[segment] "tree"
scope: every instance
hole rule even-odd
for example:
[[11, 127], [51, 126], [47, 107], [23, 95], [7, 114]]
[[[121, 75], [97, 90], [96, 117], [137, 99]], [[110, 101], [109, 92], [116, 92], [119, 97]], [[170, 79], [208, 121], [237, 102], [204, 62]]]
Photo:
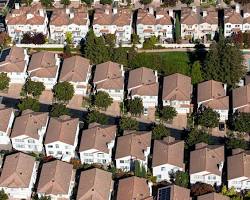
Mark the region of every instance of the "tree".
[[24, 44], [30, 44], [34, 41], [33, 40], [31, 33], [24, 33], [22, 37], [21, 43]]
[[9, 85], [10, 79], [7, 75], [7, 73], [2, 73], [4, 72], [0, 73], [0, 91], [3, 90], [8, 89]]
[[44, 82], [37, 82], [33, 81], [30, 79], [28, 79], [24, 86], [23, 91], [24, 89], [24, 92], [28, 94], [33, 96], [34, 97], [39, 97], [45, 89], [45, 87], [43, 83]]
[[182, 3], [189, 5], [194, 2], [192, 1], [194, 0], [181, 0]]
[[246, 149], [248, 148], [248, 144], [246, 140], [245, 142], [244, 135], [239, 133], [228, 132], [227, 135], [225, 145], [226, 143], [226, 148], [229, 149], [235, 149], [237, 148]]
[[233, 34], [232, 37], [233, 42], [241, 48], [242, 48], [243, 40], [243, 34], [240, 30], [239, 32]]
[[93, 98], [94, 100], [93, 104], [94, 102], [94, 104], [97, 108], [106, 110], [113, 102], [113, 100], [109, 95], [107, 92], [102, 91], [98, 91], [94, 96]]
[[[72, 32], [66, 32], [65, 35], [65, 40], [67, 44], [72, 44], [73, 40], [73, 37]], [[70, 0], [63, 0], [65, 1], [69, 1], [70, 3]]]
[[137, 121], [134, 119], [130, 117], [123, 116], [120, 121], [119, 124], [120, 128], [123, 130], [137, 130], [139, 125], [138, 121]]
[[152, 138], [156, 140], [159, 140], [163, 138], [164, 137], [166, 137], [170, 135], [170, 133], [168, 129], [161, 123], [159, 124], [158, 124], [155, 126], [154, 127], [152, 131]]
[[218, 127], [219, 123], [219, 117], [220, 119], [219, 113], [218, 113], [212, 109], [210, 108], [206, 108], [198, 114], [198, 124], [200, 124], [202, 126], [209, 128], [213, 128]]
[[0, 200], [8, 200], [9, 199], [7, 194], [5, 193], [3, 189], [1, 190], [0, 191]]
[[176, 6], [177, 0], [164, 0], [162, 1], [165, 7], [172, 7]]
[[68, 115], [69, 113], [69, 111], [67, 107], [63, 104], [59, 103], [54, 103], [56, 104], [53, 104], [51, 108], [50, 115], [52, 117], [59, 117], [63, 115]]
[[140, 3], [146, 5], [151, 3], [153, 1], [151, 0], [140, 0]]
[[176, 16], [175, 31], [175, 39], [176, 43], [180, 43], [181, 37], [181, 28], [180, 21], [178, 13]]
[[209, 193], [214, 192], [214, 189], [212, 185], [204, 183], [199, 182], [195, 183], [195, 184], [191, 186], [191, 195], [194, 196], [201, 196], [201, 195]]
[[229, 189], [227, 189], [227, 188], [224, 184], [221, 191], [221, 193], [224, 195], [230, 197], [231, 200], [243, 200], [240, 195], [238, 192], [237, 194], [237, 192], [234, 187], [233, 187]]
[[108, 123], [108, 119], [107, 116], [97, 111], [94, 110], [90, 112], [89, 113], [87, 117], [87, 123], [89, 124], [95, 122], [100, 123], [98, 124], [102, 124], [104, 125]]
[[70, 45], [66, 44], [64, 47], [64, 52], [63, 57], [64, 59], [70, 57], [71, 57], [71, 50]]
[[116, 38], [115, 34], [107, 34], [104, 36], [105, 42], [106, 44], [112, 48], [114, 48], [116, 40]]
[[134, 175], [138, 177], [141, 177], [146, 178], [146, 174], [147, 176], [146, 171], [146, 170], [144, 166], [140, 164], [141, 163], [137, 160], [134, 161], [134, 167], [135, 165], [134, 170]]
[[37, 99], [34, 99], [30, 97], [26, 97], [22, 99], [21, 99], [19, 104], [18, 105], [19, 110], [23, 111], [29, 109], [34, 111], [37, 112], [40, 110], [40, 105]]
[[234, 116], [233, 126], [235, 131], [241, 132], [250, 133], [250, 113], [236, 113]]
[[202, 73], [201, 70], [201, 66], [199, 61], [195, 61], [192, 66], [191, 76], [192, 80], [192, 84], [194, 84], [194, 85], [199, 83], [203, 81]]
[[82, 3], [86, 3], [89, 7], [93, 2], [93, 0], [81, 0]]
[[245, 66], [243, 66], [243, 56], [238, 46], [233, 45], [228, 39], [225, 39], [221, 33], [219, 37], [219, 39], [218, 43], [215, 43], [210, 46], [210, 49], [206, 56], [205, 63], [203, 70], [204, 76], [202, 76], [208, 80], [216, 80], [221, 82], [226, 83], [230, 86], [235, 86], [236, 82], [237, 84], [241, 78], [245, 76], [246, 70]]
[[133, 32], [131, 36], [132, 44], [139, 44], [139, 41], [140, 39], [138, 35], [134, 33]]
[[24, 0], [21, 2], [25, 3], [26, 6], [30, 6], [32, 4], [33, 0]]
[[187, 188], [189, 184], [189, 174], [187, 172], [179, 171], [179, 170], [177, 171], [172, 174], [172, 178], [175, 185], [179, 185], [178, 186]]
[[46, 7], [52, 7], [53, 1], [54, 0], [41, 0], [42, 5]]
[[72, 98], [74, 94], [74, 88], [72, 84], [68, 82], [64, 81], [65, 82], [59, 82], [55, 85], [53, 91], [54, 89], [54, 93], [55, 97], [58, 101], [67, 102], [72, 99]]
[[171, 120], [176, 116], [177, 116], [177, 112], [176, 112], [175, 108], [174, 108], [170, 106], [164, 106], [162, 109], [158, 110], [159, 116], [162, 120], [166, 121], [170, 121]]
[[112, 0], [100, 0], [100, 3], [104, 5], [109, 4], [107, 5], [111, 5], [112, 4]]
[[133, 99], [128, 101], [128, 105], [126, 106], [129, 108], [127, 108], [130, 113], [134, 116], [140, 116], [143, 112], [144, 107], [143, 106], [142, 99], [138, 97], [136, 97]]
[[46, 40], [45, 34], [44, 36], [42, 33], [34, 33], [31, 39], [32, 39], [32, 43], [35, 44], [45, 44]]
[[7, 33], [3, 32], [1, 32], [0, 35], [0, 50], [1, 50], [8, 47], [11, 42], [11, 39]]
[[34, 200], [51, 200], [51, 197], [49, 196], [43, 196], [39, 197], [37, 194], [31, 199]]
[[127, 51], [126, 49], [122, 47], [120, 47], [116, 48], [113, 52], [113, 56], [111, 57], [113, 57], [112, 61], [115, 62], [128, 66], [127, 65], [128, 60], [127, 55]]
[[144, 43], [143, 44], [143, 48], [146, 49], [154, 49], [155, 48], [155, 44], [157, 44], [158, 40], [159, 39], [155, 36], [151, 36], [150, 38], [145, 39]]
[[70, 4], [70, 0], [61, 0], [61, 2], [59, 2], [65, 6], [71, 5]]
[[185, 142], [186, 142], [186, 144], [190, 147], [191, 147], [198, 143], [205, 142], [203, 143], [208, 143], [209, 141], [209, 134], [206, 132], [202, 130], [199, 130], [195, 128], [193, 128], [188, 134], [188, 135]]

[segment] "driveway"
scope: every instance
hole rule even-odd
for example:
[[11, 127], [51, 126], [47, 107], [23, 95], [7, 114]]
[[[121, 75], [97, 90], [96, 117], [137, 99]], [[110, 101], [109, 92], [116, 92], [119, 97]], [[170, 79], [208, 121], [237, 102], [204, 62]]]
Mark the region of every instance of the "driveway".
[[39, 98], [39, 102], [45, 104], [52, 104], [53, 100], [53, 92], [50, 90], [44, 90]]
[[74, 95], [72, 99], [71, 99], [67, 105], [68, 108], [80, 110], [84, 110], [83, 106], [82, 108], [83, 104], [83, 96], [79, 95]]
[[17, 84], [11, 83], [9, 86], [8, 90], [6, 91], [2, 91], [0, 92], [0, 96], [8, 97], [18, 99], [20, 98], [20, 93], [22, 89], [23, 85], [24, 84]]
[[107, 115], [115, 117], [120, 116], [121, 116], [120, 103], [119, 101], [113, 101], [113, 103], [108, 107], [106, 111], [100, 111], [103, 113]]

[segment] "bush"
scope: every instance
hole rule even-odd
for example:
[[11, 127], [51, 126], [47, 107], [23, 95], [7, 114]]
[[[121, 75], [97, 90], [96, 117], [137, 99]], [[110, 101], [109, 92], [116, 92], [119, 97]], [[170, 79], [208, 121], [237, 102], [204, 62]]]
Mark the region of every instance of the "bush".
[[172, 174], [173, 181], [175, 185], [179, 185], [178, 186], [187, 188], [189, 184], [189, 174], [186, 172], [180, 171], [176, 171], [176, 172]]
[[69, 114], [69, 110], [68, 109], [64, 104], [56, 103], [54, 104], [53, 104], [51, 108], [50, 115], [52, 117], [59, 117], [63, 115], [67, 115]]
[[154, 127], [152, 131], [152, 137], [153, 139], [158, 140], [163, 139], [161, 138], [166, 137], [170, 135], [170, 131], [161, 123], [155, 126]]
[[138, 97], [135, 97], [133, 100], [129, 100], [128, 103], [128, 108], [127, 108], [130, 113], [134, 116], [140, 116], [143, 112], [144, 109], [142, 99]]
[[166, 121], [170, 121], [171, 120], [176, 116], [177, 116], [177, 112], [176, 112], [175, 108], [174, 108], [170, 106], [166, 106], [162, 108], [163, 109], [158, 110], [159, 116], [162, 120]]
[[40, 109], [40, 105], [38, 101], [39, 100], [34, 99], [30, 97], [26, 97], [26, 98], [20, 100], [20, 103], [18, 104], [18, 108], [22, 111], [29, 109], [34, 110], [32, 111], [38, 112]]
[[218, 127], [219, 123], [219, 117], [220, 119], [219, 113], [218, 113], [212, 109], [210, 108], [206, 108], [201, 112], [199, 113], [198, 118], [198, 124], [200, 124], [202, 126], [209, 128], [213, 128]]
[[125, 117], [127, 116], [123, 117], [122, 117], [119, 123], [119, 125], [122, 130], [137, 130], [139, 125], [138, 121], [137, 121], [134, 119], [130, 117]]
[[209, 134], [206, 132], [202, 130], [199, 130], [195, 128], [193, 128], [188, 134], [188, 135], [185, 142], [186, 142], [186, 144], [190, 147], [194, 146], [194, 145], [202, 142], [207, 143], [209, 143]]
[[87, 123], [89, 124], [95, 122], [100, 123], [98, 124], [102, 124], [104, 125], [108, 123], [108, 119], [107, 116], [99, 112], [94, 110], [95, 111], [92, 111], [88, 114], [87, 119]]
[[214, 186], [209, 185], [209, 184], [197, 182], [196, 184], [195, 182], [195, 184], [191, 186], [191, 196], [200, 196], [205, 194], [210, 193], [215, 191], [213, 187]]
[[43, 83], [44, 82], [36, 82], [29, 79], [28, 79], [23, 88], [24, 92], [28, 94], [33, 96], [34, 97], [39, 97], [45, 89], [45, 87]]
[[68, 82], [64, 81], [65, 82], [60, 82], [55, 85], [53, 91], [54, 89], [54, 93], [55, 97], [58, 101], [67, 102], [72, 99], [72, 98], [74, 94], [74, 88], [72, 84]]
[[7, 73], [2, 73], [4, 72], [0, 73], [0, 91], [3, 90], [8, 89], [9, 85], [10, 79], [7, 75]]
[[25, 33], [24, 32], [23, 37], [21, 41], [22, 44], [44, 44], [46, 41], [46, 37], [41, 33], [35, 33], [33, 34], [29, 33]]
[[107, 92], [102, 91], [98, 91], [93, 97], [94, 102], [93, 102], [94, 104], [97, 108], [106, 110], [113, 102], [113, 100], [109, 95]]

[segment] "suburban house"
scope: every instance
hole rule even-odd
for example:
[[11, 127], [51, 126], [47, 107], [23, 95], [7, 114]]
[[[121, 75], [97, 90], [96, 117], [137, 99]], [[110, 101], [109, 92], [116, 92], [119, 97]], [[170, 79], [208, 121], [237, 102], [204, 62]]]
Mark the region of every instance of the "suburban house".
[[137, 97], [142, 99], [143, 104], [144, 108], [144, 114], [147, 115], [148, 113], [149, 108], [155, 108], [158, 104], [158, 91], [159, 85], [158, 80], [157, 71], [153, 71], [152, 69], [141, 67], [136, 69], [129, 71], [128, 86], [127, 85], [128, 94], [128, 98], [129, 98], [133, 99]]
[[159, 182], [165, 180], [170, 181], [171, 175], [173, 173], [177, 171], [183, 171], [185, 170], [184, 157], [184, 141], [182, 140], [175, 140], [175, 138], [174, 138], [170, 136], [163, 138], [163, 140], [155, 140], [154, 143], [153, 153], [152, 164], [152, 170], [153, 176], [157, 176], [157, 182]]
[[49, 90], [52, 89], [57, 82], [58, 74], [59, 74], [60, 60], [57, 54], [47, 51], [42, 51], [35, 53], [32, 55], [28, 69], [28, 73], [32, 81], [39, 82], [43, 82], [45, 86], [45, 89]]
[[26, 80], [27, 77], [27, 73], [26, 72], [29, 60], [29, 57], [27, 53], [27, 50], [19, 47], [14, 46], [10, 48], [3, 50], [0, 55], [0, 73], [7, 73], [7, 75], [10, 79], [10, 83], [15, 83], [24, 84]]
[[10, 36], [12, 40], [18, 43], [20, 43], [24, 33], [30, 33], [32, 34], [37, 33], [41, 33], [46, 36], [48, 31], [47, 28], [48, 20], [47, 15], [45, 10], [42, 6], [40, 2], [38, 2], [30, 5], [31, 6], [20, 7], [19, 3], [15, 3], [15, 8], [11, 10], [11, 12], [7, 14], [5, 21], [6, 21], [8, 35]]
[[74, 87], [75, 94], [80, 95], [86, 96], [88, 93], [88, 85], [89, 79], [91, 75], [91, 69], [90, 60], [77, 55], [64, 59], [61, 70], [59, 78], [60, 83], [65, 81], [71, 83]]
[[43, 141], [49, 119], [48, 113], [36, 112], [30, 111], [32, 110], [26, 110], [24, 111], [23, 111], [21, 116], [17, 117], [16, 117], [11, 134], [11, 140], [13, 148], [20, 151], [29, 152], [43, 152]]
[[117, 145], [115, 154], [115, 158], [116, 168], [121, 169], [124, 171], [130, 171], [134, 170], [135, 161], [138, 161], [142, 167], [144, 167], [147, 171], [148, 157], [150, 153], [151, 139], [152, 132], [140, 131], [127, 131], [129, 132], [125, 132], [123, 136], [118, 137], [117, 141]]
[[238, 6], [237, 5], [235, 10], [230, 9], [226, 10], [225, 9], [224, 20], [224, 36], [226, 37], [230, 36], [234, 33], [236, 33], [240, 31], [243, 31], [243, 20], [244, 20], [240, 13], [240, 10]]
[[177, 73], [164, 77], [162, 93], [162, 98], [163, 106], [169, 106], [174, 107], [178, 114], [185, 114], [190, 113], [191, 109], [191, 103], [192, 89], [191, 78], [187, 76]]
[[42, 166], [37, 188], [37, 193], [39, 197], [44, 196], [50, 196], [51, 200], [70, 199], [71, 196], [73, 191], [73, 188], [75, 184], [75, 170], [73, 169], [73, 165], [70, 164], [59, 160], [56, 160], [48, 162], [42, 164]]
[[232, 188], [233, 187], [238, 191], [240, 192], [242, 190], [249, 190], [250, 188], [250, 153], [249, 151], [245, 151], [241, 149], [233, 149], [232, 152], [233, 155], [228, 157], [227, 160], [227, 174], [228, 188]]
[[250, 111], [250, 84], [247, 84], [247, 85], [234, 89], [232, 93], [233, 111], [233, 112], [237, 111], [240, 112], [244, 112], [249, 113]]
[[75, 149], [77, 145], [78, 141], [79, 125], [79, 119], [77, 118], [72, 118], [68, 116], [64, 115], [58, 118], [51, 118], [46, 132], [46, 135], [44, 143], [46, 151], [46, 155], [49, 156], [69, 162], [71, 159], [75, 157]]
[[134, 199], [147, 200], [152, 200], [151, 191], [152, 193], [151, 185], [147, 183], [147, 180], [143, 178], [135, 177], [137, 176], [134, 176], [125, 178], [119, 180], [117, 194], [117, 199], [122, 200], [130, 200]]
[[12, 128], [15, 117], [15, 110], [12, 108], [8, 108], [1, 104], [0, 105], [0, 144], [9, 144], [10, 142], [10, 136], [11, 128]]
[[[156, 200], [190, 200], [190, 190], [186, 188], [175, 185], [170, 185], [168, 186], [162, 187], [158, 189], [157, 197]], [[206, 199], [209, 200], [211, 199]]]
[[66, 38], [66, 34], [71, 34], [72, 36], [73, 41], [71, 41], [75, 44], [79, 44], [81, 40], [85, 38], [89, 29], [89, 25], [90, 23], [88, 13], [84, 8], [72, 9], [67, 8], [65, 9], [54, 9], [51, 18], [49, 28], [50, 26], [50, 38], [54, 41], [58, 43], [64, 43]]
[[210, 80], [198, 84], [197, 99], [198, 109], [199, 109], [203, 110], [204, 106], [206, 108], [210, 108], [217, 112], [220, 116], [220, 122], [224, 122], [229, 119], [228, 118], [229, 106], [229, 96], [226, 95], [226, 84], [224, 84], [220, 82], [212, 80]]
[[172, 41], [173, 37], [173, 26], [171, 17], [170, 17], [165, 9], [162, 9], [157, 12], [156, 11], [156, 15], [154, 15], [154, 10], [150, 6], [149, 11], [148, 11], [144, 9], [140, 9], [138, 10], [136, 26], [136, 32], [140, 39], [141, 43], [146, 39], [151, 37], [152, 36], [159, 37], [160, 43], [164, 43], [167, 39]]
[[[212, 185], [215, 185], [220, 186], [222, 183], [222, 171], [224, 163], [224, 146], [216, 145], [208, 145], [204, 143], [199, 143], [195, 145], [195, 150], [190, 152], [190, 182], [191, 184], [195, 184], [196, 182], [200, 182]], [[199, 160], [199, 162], [196, 161]]]
[[123, 101], [124, 95], [124, 72], [123, 65], [109, 61], [107, 62], [96, 65], [96, 67], [93, 81], [94, 87], [94, 88], [96, 92], [101, 91], [107, 92], [113, 99], [115, 101]]
[[80, 155], [81, 163], [85, 163], [90, 164], [97, 163], [105, 165], [107, 165], [111, 164], [112, 160], [112, 150], [115, 144], [116, 130], [117, 129], [116, 125], [102, 125], [94, 123], [95, 124], [90, 124], [89, 128], [83, 131], [82, 134], [79, 151]]
[[106, 200], [110, 200], [111, 198], [112, 193], [113, 189], [113, 185], [114, 183], [112, 179], [112, 173], [111, 173], [97, 168], [93, 168], [93, 169], [86, 170], [81, 172], [80, 175], [79, 185], [78, 188], [76, 200], [100, 199]]
[[5, 193], [9, 196], [9, 199], [30, 199], [32, 194], [34, 185], [36, 181], [37, 171], [38, 167], [38, 163], [35, 160], [35, 158], [29, 155], [22, 153], [18, 152], [20, 153], [17, 153], [6, 156], [3, 166], [0, 178], [0, 190], [4, 189]]
[[223, 194], [213, 192], [211, 193], [205, 194], [197, 197], [197, 200], [230, 200], [230, 197], [222, 195]]
[[114, 7], [113, 10], [110, 6], [106, 5], [102, 7], [95, 9], [95, 12], [93, 22], [93, 30], [95, 34], [97, 37], [104, 36], [107, 34], [114, 34], [116, 37], [116, 43], [118, 44], [123, 43], [130, 43], [131, 41], [132, 27], [132, 13], [130, 9], [123, 9], [125, 8], [118, 9]]

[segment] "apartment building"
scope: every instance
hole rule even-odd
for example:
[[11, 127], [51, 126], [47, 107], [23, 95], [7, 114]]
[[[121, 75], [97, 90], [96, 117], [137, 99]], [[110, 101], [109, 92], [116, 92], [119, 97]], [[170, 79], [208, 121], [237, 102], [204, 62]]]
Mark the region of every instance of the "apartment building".
[[232, 93], [232, 94], [233, 112], [237, 112], [235, 111], [249, 113], [250, 111], [250, 84], [247, 84], [247, 85], [234, 89]]

